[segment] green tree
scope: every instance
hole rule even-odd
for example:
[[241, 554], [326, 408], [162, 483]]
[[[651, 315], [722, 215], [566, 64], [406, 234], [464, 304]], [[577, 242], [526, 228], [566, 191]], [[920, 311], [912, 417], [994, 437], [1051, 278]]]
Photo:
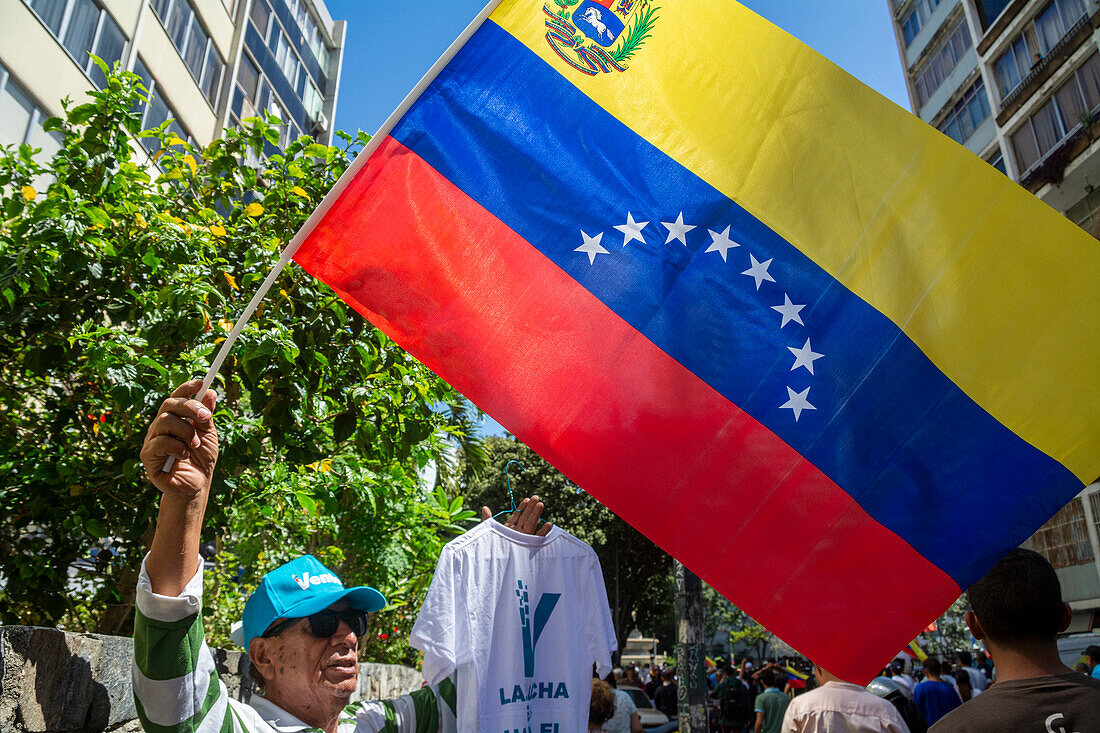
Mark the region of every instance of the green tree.
[[[525, 470], [511, 469], [513, 493], [517, 498], [537, 494], [547, 505], [546, 518], [593, 547], [600, 559], [620, 650], [624, 645], [626, 637], [636, 623], [646, 632], [653, 631], [652, 623], [665, 623], [672, 605], [671, 580], [671, 557], [581, 489], [525, 445], [512, 438], [490, 437], [483, 441], [489, 467], [464, 483], [470, 509], [486, 506], [505, 508], [509, 507], [506, 472], [507, 462], [517, 460]], [[661, 639], [671, 645], [672, 639]]]
[[[138, 76], [116, 70], [85, 104], [62, 103], [66, 114], [45, 123], [64, 143], [49, 161], [26, 145], [0, 153], [0, 621], [120, 633], [128, 629], [136, 572], [150, 534], [158, 496], [143, 479], [137, 455], [151, 412], [173, 386], [206, 370], [207, 362], [245, 303], [367, 136], [340, 133], [341, 146], [328, 148], [304, 136], [277, 153], [278, 120], [252, 119], [201, 149], [161, 129], [141, 131], [138, 111], [146, 100]], [[394, 601], [367, 653], [400, 658], [408, 651], [401, 641], [443, 542], [460, 532], [471, 515], [463, 510], [451, 462], [457, 443], [476, 469], [478, 451], [468, 402], [347, 307], [324, 285], [293, 264], [281, 276], [218, 376], [221, 456], [207, 522], [208, 537], [220, 547], [216, 572], [209, 574], [211, 626], [222, 639], [243, 597], [263, 572], [295, 552], [313, 550], [351, 582], [370, 581]], [[73, 580], [68, 575], [74, 563], [107, 546], [88, 570]], [[419, 476], [433, 466], [438, 476], [433, 487]], [[156, 149], [150, 164], [140, 142]]]

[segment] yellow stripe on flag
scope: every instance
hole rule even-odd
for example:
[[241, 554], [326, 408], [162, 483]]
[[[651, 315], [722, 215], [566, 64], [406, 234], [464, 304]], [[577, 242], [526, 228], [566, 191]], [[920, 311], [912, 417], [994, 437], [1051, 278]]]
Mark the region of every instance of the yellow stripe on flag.
[[968, 151], [864, 85], [803, 44], [732, 0], [650, 0], [661, 9], [651, 36], [630, 60], [626, 71], [584, 76], [561, 62], [548, 43], [540, 2], [505, 0], [491, 18], [621, 122], [756, 216], [856, 294], [897, 324], [944, 373], [996, 419], [1088, 483], [1100, 475], [1100, 382], [1094, 374], [1100, 351], [1100, 244]]

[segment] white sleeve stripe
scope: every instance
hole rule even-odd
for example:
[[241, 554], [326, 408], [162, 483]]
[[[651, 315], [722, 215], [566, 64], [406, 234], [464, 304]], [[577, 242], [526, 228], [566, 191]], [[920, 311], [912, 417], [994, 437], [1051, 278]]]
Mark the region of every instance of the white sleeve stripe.
[[144, 558], [141, 565], [137, 586], [136, 605], [143, 615], [147, 618], [169, 623], [181, 620], [197, 613], [201, 610], [203, 569], [202, 558], [199, 557], [197, 571], [177, 597], [171, 597], [157, 594], [152, 591], [150, 579], [146, 571]]
[[[201, 647], [195, 670], [183, 676], [167, 680], [154, 680], [147, 677], [134, 664], [133, 671], [133, 687], [135, 696], [139, 699], [150, 722], [165, 727], [175, 726], [199, 713], [202, 709], [208, 693], [210, 680], [215, 670], [214, 660], [204, 640]], [[224, 698], [228, 697], [224, 686], [219, 682], [219, 700], [209, 712], [207, 720], [213, 713], [220, 703], [224, 715]]]
[[[225, 686], [219, 682], [219, 695], [217, 700], [194, 733], [219, 733], [222, 728], [224, 718], [227, 713], [228, 701], [228, 695]], [[236, 719], [232, 721], [234, 729], [236, 728]]]

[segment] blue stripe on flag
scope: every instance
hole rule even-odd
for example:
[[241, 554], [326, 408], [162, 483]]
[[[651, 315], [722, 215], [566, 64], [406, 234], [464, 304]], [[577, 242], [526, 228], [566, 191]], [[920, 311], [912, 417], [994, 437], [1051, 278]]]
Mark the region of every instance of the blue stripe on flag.
[[[966, 587], [1080, 490], [1081, 484], [1068, 470], [1002, 426], [941, 373], [899, 328], [745, 210], [615, 119], [498, 26], [488, 21], [397, 126], [392, 135], [538, 249], [663, 350], [787, 442], [851, 495], [869, 514]], [[726, 230], [739, 247], [728, 250], [728, 263], [711, 246], [710, 231]], [[661, 222], [675, 222], [682, 211], [684, 223], [696, 226], [681, 242], [664, 243], [669, 232]], [[626, 224], [628, 211], [643, 228], [645, 243], [629, 242], [613, 226]], [[784, 296], [805, 307], [800, 314], [804, 327], [793, 321], [780, 328]], [[796, 363], [790, 348], [801, 349], [808, 338], [815, 353], [814, 373]], [[758, 291], [750, 275], [750, 253], [760, 262], [772, 261]], [[576, 248], [585, 243], [582, 234], [603, 236], [594, 262]], [[795, 420], [788, 388], [815, 406]]]

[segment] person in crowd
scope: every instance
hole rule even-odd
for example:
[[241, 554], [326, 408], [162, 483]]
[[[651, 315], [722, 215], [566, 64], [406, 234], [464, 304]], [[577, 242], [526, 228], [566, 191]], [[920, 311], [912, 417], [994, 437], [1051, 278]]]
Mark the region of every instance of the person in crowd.
[[913, 698], [921, 713], [928, 725], [932, 725], [947, 713], [963, 703], [959, 693], [949, 684], [941, 679], [942, 667], [938, 659], [930, 656], [923, 662], [924, 680], [915, 687]]
[[949, 665], [943, 674], [942, 678], [953, 685], [963, 702], [969, 701], [976, 694], [971, 683], [971, 678], [968, 673], [962, 670], [952, 670]]
[[643, 666], [640, 675], [643, 687], [649, 683], [651, 676], [651, 668], [650, 663], [646, 662]]
[[726, 662], [721, 668], [722, 678], [709, 696], [716, 704], [717, 710], [716, 721], [718, 730], [722, 733], [743, 733], [752, 713], [752, 699], [748, 687]]
[[760, 694], [764, 689], [758, 679], [754, 678], [754, 666], [751, 661], [745, 660], [742, 665], [740, 672], [740, 676], [750, 693], [751, 699], [755, 700], [756, 696]]
[[660, 673], [660, 683], [652, 697], [655, 707], [671, 719], [676, 718], [678, 714], [677, 691], [674, 669], [666, 668]]
[[[369, 614], [387, 605], [380, 592], [368, 587], [345, 588], [336, 575], [309, 554], [269, 572], [245, 603], [241, 636], [251, 664], [251, 675], [262, 692], [245, 703], [229, 698], [226, 687], [217, 677], [214, 660], [204, 640], [202, 604], [203, 573], [199, 553], [200, 536], [219, 450], [219, 437], [213, 420], [217, 395], [211, 390], [192, 400], [202, 383], [196, 380], [181, 385], [161, 404], [146, 434], [140, 455], [147, 477], [162, 494], [152, 544], [140, 570], [136, 599], [133, 687], [139, 716], [145, 729], [170, 733], [207, 730], [252, 733], [313, 729], [334, 733], [338, 726], [356, 733], [434, 733], [455, 728], [455, 689], [449, 680], [395, 699], [347, 705], [358, 684], [358, 644], [368, 627]], [[515, 530], [534, 535], [543, 504], [530, 496], [506, 523]], [[170, 471], [163, 470], [170, 455], [176, 459]], [[483, 507], [483, 519], [492, 515]]]
[[624, 680], [622, 684], [629, 686], [641, 688], [644, 686], [639, 672], [636, 666], [631, 665], [625, 669]]
[[756, 696], [753, 709], [755, 713], [754, 733], [779, 733], [782, 728], [785, 715], [791, 700], [780, 690], [775, 670], [770, 666], [763, 669], [758, 673], [760, 681], [764, 688], [763, 692]]
[[615, 698], [612, 689], [608, 683], [595, 677], [592, 681], [588, 725], [588, 733], [606, 733], [605, 723], [613, 717], [615, 706]]
[[1086, 676], [1090, 676], [1090, 671], [1089, 666], [1087, 662], [1079, 662], [1075, 665], [1074, 670]]
[[651, 668], [650, 679], [646, 684], [644, 688], [646, 694], [651, 700], [655, 700], [656, 692], [662, 684], [661, 677], [661, 670], [659, 667], [655, 666]]
[[862, 686], [844, 681], [815, 664], [814, 670], [819, 686], [795, 698], [786, 709], [781, 730], [785, 733], [909, 733], [907, 725], [895, 706], [886, 700], [875, 695]]
[[900, 659], [896, 659], [891, 662], [890, 668], [891, 674], [891, 678], [901, 686], [904, 694], [911, 699], [917, 683], [915, 679], [905, 671], [905, 662]]
[[966, 621], [972, 635], [983, 643], [996, 664], [997, 682], [985, 691], [941, 718], [930, 730], [934, 733], [957, 733], [1004, 730], [1083, 732], [1096, 729], [1100, 700], [1100, 680], [1084, 677], [1065, 666], [1060, 659], [1057, 646], [1058, 633], [1068, 627], [1072, 616], [1069, 606], [1062, 601], [1060, 583], [1050, 563], [1035, 551], [1018, 548], [1011, 551], [982, 578], [969, 588], [970, 609], [966, 614]]
[[[604, 680], [612, 690], [614, 697], [614, 713], [603, 725], [603, 729], [608, 733], [643, 733], [640, 717], [633, 699], [630, 694], [619, 689], [612, 674]], [[632, 668], [625, 670], [629, 673]]]
[[899, 713], [906, 724], [910, 733], [927, 733], [927, 725], [919, 709], [913, 701], [906, 696], [901, 685], [893, 677], [881, 676], [874, 679], [867, 687], [868, 691], [892, 704]]
[[1100, 680], [1100, 646], [1095, 645], [1091, 645], [1085, 649], [1085, 656], [1088, 661], [1091, 676]]
[[956, 680], [959, 680], [959, 673], [963, 673], [969, 677], [969, 685], [972, 692], [971, 696], [978, 695], [987, 688], [988, 681], [983, 671], [976, 668], [973, 664], [973, 658], [971, 653], [966, 650], [962, 650], [957, 655], [957, 660]]

